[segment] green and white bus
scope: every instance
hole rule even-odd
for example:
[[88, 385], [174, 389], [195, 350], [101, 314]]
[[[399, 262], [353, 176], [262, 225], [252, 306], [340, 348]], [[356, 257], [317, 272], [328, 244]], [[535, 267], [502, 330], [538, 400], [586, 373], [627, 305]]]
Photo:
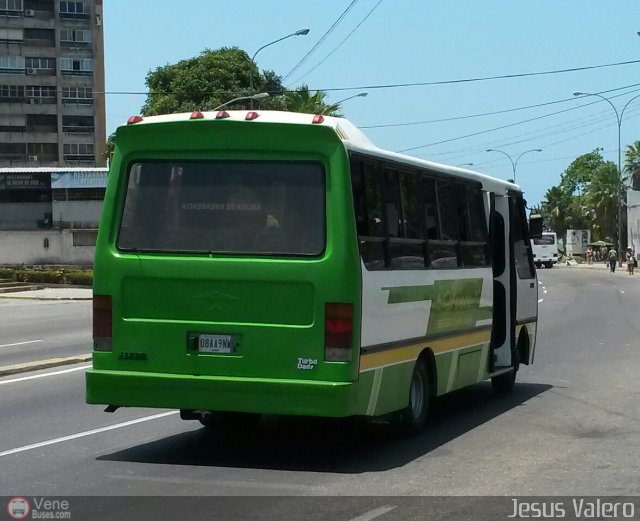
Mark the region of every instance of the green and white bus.
[[97, 242], [94, 272], [94, 366], [86, 374], [87, 403], [108, 405], [108, 412], [120, 407], [179, 408], [184, 419], [198, 419], [205, 425], [272, 414], [336, 417], [397, 415], [407, 432], [423, 428], [432, 398], [489, 378], [500, 391], [512, 388], [519, 365], [533, 362], [537, 321], [537, 286], [523, 196], [517, 185], [477, 173], [382, 150], [346, 119], [275, 111], [224, 111], [132, 118], [118, 130]]

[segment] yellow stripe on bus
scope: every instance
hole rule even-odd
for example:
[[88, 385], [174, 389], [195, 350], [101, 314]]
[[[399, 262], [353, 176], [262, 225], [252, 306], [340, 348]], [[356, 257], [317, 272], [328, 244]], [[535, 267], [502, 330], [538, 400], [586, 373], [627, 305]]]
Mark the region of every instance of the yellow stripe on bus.
[[435, 355], [451, 351], [485, 343], [490, 342], [490, 330], [486, 330], [474, 332], [439, 339], [427, 340], [422, 340], [421, 342], [389, 349], [383, 351], [370, 353], [362, 355], [360, 361], [360, 373], [378, 368], [412, 361], [416, 360], [420, 352], [426, 347], [430, 348]]

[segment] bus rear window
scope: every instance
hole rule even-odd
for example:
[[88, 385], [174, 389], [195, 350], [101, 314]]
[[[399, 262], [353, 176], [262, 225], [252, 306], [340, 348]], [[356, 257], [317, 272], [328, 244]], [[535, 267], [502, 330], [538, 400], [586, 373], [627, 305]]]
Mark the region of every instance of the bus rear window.
[[541, 235], [543, 236], [537, 238], [533, 238], [532, 241], [534, 245], [551, 245], [555, 244], [555, 237], [551, 235]]
[[323, 164], [315, 162], [233, 161], [154, 162], [144, 161], [131, 164], [128, 174], [124, 210], [116, 246], [122, 251], [177, 252], [195, 252], [264, 255], [292, 255], [315, 256], [321, 254], [325, 247], [325, 174]]

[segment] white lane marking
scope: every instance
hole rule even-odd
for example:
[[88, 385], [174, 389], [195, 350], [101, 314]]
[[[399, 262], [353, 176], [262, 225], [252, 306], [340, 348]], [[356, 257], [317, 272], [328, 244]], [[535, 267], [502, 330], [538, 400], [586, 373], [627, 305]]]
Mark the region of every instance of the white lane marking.
[[136, 424], [161, 418], [179, 413], [179, 411], [170, 411], [125, 422], [70, 435], [16, 448], [0, 452], [0, 457], [2, 457], [43, 447], [92, 435]]
[[91, 365], [86, 365], [78, 367], [52, 372], [30, 376], [25, 377], [21, 377], [8, 380], [0, 380], [0, 385], [19, 382], [24, 381], [58, 375], [83, 370], [92, 367]]
[[538, 302], [539, 303], [543, 302], [544, 299], [539, 299]]
[[43, 340], [34, 340], [30, 341], [20, 342], [15, 343], [0, 345], [0, 348], [7, 347], [22, 345], [36, 343], [43, 342]]
[[626, 293], [622, 290], [620, 290], [618, 291], [622, 294]]
[[547, 294], [547, 290], [545, 288], [543, 291], [543, 294]]
[[381, 516], [398, 507], [391, 505], [386, 505], [373, 510], [372, 510], [354, 518], [352, 518], [348, 521], [369, 521], [376, 518]]

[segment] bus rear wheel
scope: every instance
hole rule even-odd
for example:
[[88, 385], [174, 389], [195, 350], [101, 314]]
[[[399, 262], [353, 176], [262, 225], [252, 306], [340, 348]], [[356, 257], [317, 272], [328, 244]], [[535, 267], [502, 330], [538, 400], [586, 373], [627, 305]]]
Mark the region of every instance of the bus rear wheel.
[[409, 390], [409, 401], [407, 407], [400, 412], [400, 429], [403, 434], [411, 435], [419, 433], [426, 425], [428, 417], [430, 401], [430, 383], [428, 370], [424, 361], [421, 357], [415, 364], [411, 378]]

